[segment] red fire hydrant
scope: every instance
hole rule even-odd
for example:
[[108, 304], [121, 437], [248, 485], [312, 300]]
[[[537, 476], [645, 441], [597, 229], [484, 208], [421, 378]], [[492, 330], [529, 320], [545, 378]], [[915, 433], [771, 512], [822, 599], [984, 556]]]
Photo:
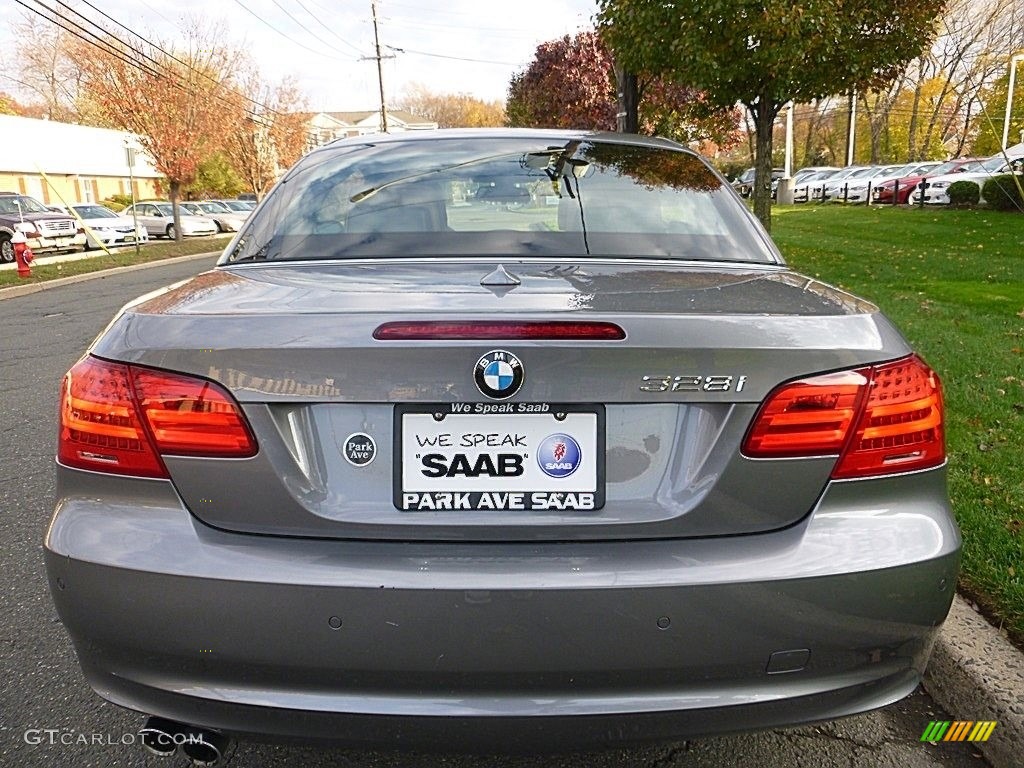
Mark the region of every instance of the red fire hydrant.
[[18, 231], [13, 234], [11, 241], [14, 251], [17, 267], [17, 273], [20, 278], [31, 278], [31, 269], [30, 264], [34, 259], [34, 255], [26, 241], [25, 235], [22, 232]]

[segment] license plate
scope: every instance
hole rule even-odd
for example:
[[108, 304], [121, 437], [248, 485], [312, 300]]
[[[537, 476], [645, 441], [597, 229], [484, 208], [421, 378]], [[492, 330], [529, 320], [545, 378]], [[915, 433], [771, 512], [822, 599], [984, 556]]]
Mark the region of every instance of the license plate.
[[396, 406], [395, 425], [394, 506], [403, 511], [465, 510], [470, 511], [585, 511], [602, 509], [604, 502], [605, 419], [603, 406], [536, 403], [452, 403], [441, 405]]

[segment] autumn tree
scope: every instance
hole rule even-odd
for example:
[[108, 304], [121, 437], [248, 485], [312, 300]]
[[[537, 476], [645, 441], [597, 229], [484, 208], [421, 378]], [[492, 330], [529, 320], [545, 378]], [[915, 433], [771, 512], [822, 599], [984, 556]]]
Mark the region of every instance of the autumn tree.
[[27, 116], [36, 116], [30, 114], [26, 107], [8, 93], [0, 91], [0, 114], [4, 115]]
[[77, 41], [71, 34], [37, 14], [25, 11], [22, 16], [12, 27], [15, 56], [16, 83], [34, 107], [32, 111], [42, 118], [67, 122], [76, 118], [81, 74], [74, 55], [77, 48]]
[[119, 44], [116, 54], [93, 50], [77, 62], [83, 74], [83, 88], [87, 89], [102, 114], [114, 125], [137, 135], [144, 151], [153, 159], [156, 169], [166, 177], [174, 212], [174, 236], [181, 239], [178, 202], [183, 187], [194, 180], [201, 161], [223, 146], [232, 126], [242, 119], [242, 104], [232, 84], [239, 60], [238, 53], [224, 45], [225, 31], [222, 26], [195, 21], [184, 30], [185, 43], [181, 47]]
[[260, 197], [272, 186], [281, 171], [291, 167], [302, 155], [306, 148], [308, 130], [305, 97], [293, 79], [287, 77], [276, 84], [268, 83], [252, 63], [246, 62], [233, 95], [236, 102], [239, 118], [229, 130], [226, 140], [226, 153], [234, 168], [251, 191]]
[[598, 0], [598, 20], [618, 60], [628, 68], [655, 73], [702, 90], [711, 104], [726, 107], [742, 102], [753, 115], [757, 148], [754, 212], [766, 227], [770, 227], [770, 181], [775, 119], [787, 101], [804, 102], [889, 81], [935, 37], [935, 21], [946, 0], [796, 0], [667, 0], [655, 4], [644, 0]]
[[486, 101], [466, 93], [448, 93], [436, 92], [419, 83], [409, 85], [398, 101], [399, 107], [421, 117], [438, 123], [440, 128], [473, 127], [495, 127], [505, 125], [505, 106], [499, 101]]
[[534, 57], [525, 70], [514, 75], [510, 82], [506, 103], [507, 120], [510, 126], [616, 130], [617, 101], [612, 57], [603, 41], [594, 32], [582, 32], [575, 35], [545, 42], [537, 46]]
[[[506, 109], [508, 125], [530, 127], [579, 128], [614, 131], [617, 126], [618, 99], [613, 55], [599, 33], [588, 31], [543, 43], [537, 47], [534, 58], [525, 70], [513, 76], [509, 86]], [[642, 73], [638, 77], [640, 131], [685, 142], [710, 140], [721, 146], [728, 146], [737, 142], [739, 115], [731, 106], [721, 108], [709, 103], [703, 94], [694, 88], [660, 77], [652, 77]]]

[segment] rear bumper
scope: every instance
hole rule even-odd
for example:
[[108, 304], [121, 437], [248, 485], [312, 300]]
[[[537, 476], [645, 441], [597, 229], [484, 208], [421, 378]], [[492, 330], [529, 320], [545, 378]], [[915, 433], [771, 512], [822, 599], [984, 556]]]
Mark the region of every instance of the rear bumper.
[[[935, 470], [914, 478], [833, 484], [814, 513], [792, 529], [769, 534], [707, 540], [539, 544], [399, 543], [286, 539], [227, 533], [202, 525], [183, 509], [168, 482], [119, 480], [136, 486], [132, 504], [95, 500], [109, 478], [61, 468], [64, 493], [46, 539], [46, 563], [54, 598], [91, 686], [103, 697], [131, 709], [234, 732], [424, 746], [563, 748], [605, 742], [679, 738], [829, 719], [885, 705], [910, 693], [919, 680], [954, 590], [960, 540]], [[886, 506], [884, 499], [899, 485], [903, 504]]]

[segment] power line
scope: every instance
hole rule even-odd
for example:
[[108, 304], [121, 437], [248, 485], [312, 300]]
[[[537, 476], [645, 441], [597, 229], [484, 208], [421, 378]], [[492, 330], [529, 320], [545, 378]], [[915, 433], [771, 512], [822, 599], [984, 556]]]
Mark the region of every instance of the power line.
[[[54, 9], [46, 5], [39, 0], [33, 1], [55, 17], [47, 16], [37, 9], [30, 6], [21, 0], [15, 0], [16, 3], [47, 21], [56, 25], [73, 36], [106, 53], [152, 76], [161, 77], [162, 75], [140, 63], [132, 61], [111, 45], [95, 34], [61, 15]], [[88, 38], [55, 20], [60, 20], [72, 25], [89, 36]]]
[[[158, 71], [128, 57], [124, 52], [117, 49], [94, 33], [62, 15], [57, 10], [46, 5], [39, 0], [33, 1], [57, 18], [52, 18], [31, 7], [21, 0], [15, 0], [15, 2], [49, 22], [54, 24], [78, 39], [131, 67], [152, 77], [166, 80], [173, 88], [187, 94], [192, 95], [193, 91], [183, 86], [181, 82], [171, 77], [165, 72]], [[74, 26], [89, 36], [88, 38], [59, 22], [63, 21]], [[230, 106], [236, 106], [221, 96], [214, 96], [215, 99]], [[89, 21], [95, 26], [121, 43], [125, 43], [94, 23]], [[128, 46], [134, 53], [141, 54], [137, 50]], [[255, 117], [251, 111], [245, 110], [249, 115]]]
[[310, 52], [323, 57], [339, 61], [351, 61], [351, 58], [328, 54], [314, 49], [295, 39], [285, 33], [259, 15], [245, 4], [242, 0], [233, 0], [236, 4], [263, 24], [292, 43]]
[[535, 32], [527, 30], [517, 30], [506, 27], [497, 28], [426, 22], [413, 18], [397, 17], [384, 17], [390, 24], [418, 29], [432, 29], [449, 31], [461, 34], [468, 32], [478, 32], [497, 33], [492, 36], [522, 39], [537, 40], [537, 36]]
[[[142, 51], [137, 49], [114, 35], [108, 30], [91, 20], [75, 9], [60, 0], [55, 0], [57, 4], [74, 14], [109, 37], [124, 45], [137, 54], [150, 61], [158, 67], [162, 64], [151, 56]], [[57, 12], [56, 8], [50, 8], [38, 0], [34, 0], [37, 4], [43, 6], [62, 19], [72, 24], [98, 39], [102, 39], [90, 30], [86, 30], [80, 26], [72, 19]], [[83, 0], [86, 4], [95, 9], [87, 0]], [[111, 17], [110, 21], [115, 21]], [[108, 41], [103, 40], [104, 44]]]
[[488, 64], [506, 66], [518, 66], [524, 62], [509, 62], [454, 56], [422, 51], [394, 46], [388, 45], [383, 46], [398, 53], [403, 53], [467, 62]]
[[[270, 0], [274, 5], [283, 12], [305, 32], [315, 39], [329, 48], [333, 48], [333, 44], [326, 41], [306, 26], [298, 19], [284, 6], [277, 0]], [[347, 43], [347, 41], [342, 41]]]
[[362, 51], [339, 35], [339, 34], [326, 24], [300, 0], [296, 0], [299, 6], [321, 26], [337, 39], [361, 56], [364, 55]]
[[[141, 41], [200, 76], [219, 86], [221, 82], [207, 73], [198, 70], [190, 64], [145, 37], [134, 31], [94, 5], [90, 0], [80, 0], [88, 6]], [[239, 92], [244, 99], [252, 104], [281, 117], [279, 112], [268, 105]], [[108, 31], [103, 30], [109, 35], [123, 44], [129, 45]], [[68, 8], [84, 19], [83, 14]], [[104, 29], [93, 22], [89, 22], [100, 29]], [[137, 51], [143, 55], [141, 51]]]
[[[165, 62], [159, 61], [89, 18], [60, 0], [54, 0], [61, 6], [77, 16], [107, 36], [136, 54], [152, 62], [154, 66], [142, 70], [155, 77], [165, 76], [169, 73], [179, 78], [178, 86], [183, 82], [180, 75], [169, 70]], [[191, 72], [204, 78], [216, 86], [223, 86], [223, 82], [204, 72], [126, 26], [88, 0], [82, 0], [82, 2], [131, 35], [165, 56], [181, 65]], [[66, 16], [43, 4], [38, 0], [34, 1], [63, 20], [74, 25], [107, 45], [108, 43], [90, 30], [86, 30]], [[266, 104], [238, 91], [238, 95], [251, 104], [275, 115], [281, 116], [280, 112]], [[156, 67], [158, 71], [151, 71]]]

